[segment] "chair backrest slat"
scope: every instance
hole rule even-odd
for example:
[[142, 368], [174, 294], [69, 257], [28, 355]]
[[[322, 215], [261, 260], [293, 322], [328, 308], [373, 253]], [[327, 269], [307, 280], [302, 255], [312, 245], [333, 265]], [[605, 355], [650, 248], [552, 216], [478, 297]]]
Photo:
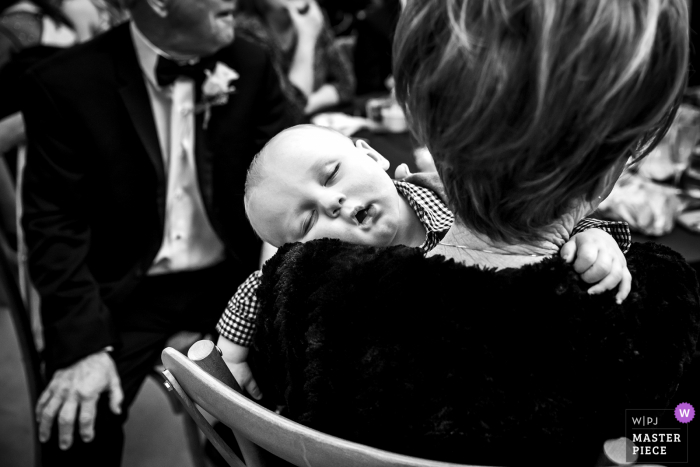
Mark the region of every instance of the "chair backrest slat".
[[181, 387], [178, 382], [168, 370], [164, 370], [163, 374], [168, 384], [170, 385], [169, 390], [175, 391], [189, 415], [193, 418], [206, 437], [211, 441], [227, 462], [230, 465], [234, 467], [247, 467], [235, 454], [232, 450], [213, 428], [206, 419], [199, 411], [194, 404]]
[[[18, 280], [19, 273], [16, 264], [17, 258], [10, 257], [14, 252], [2, 223], [0, 221], [0, 292], [7, 303], [15, 330], [20, 349], [20, 353], [25, 372], [30, 403], [33, 407], [37, 403], [39, 392], [43, 389], [45, 384], [41, 368], [41, 360], [35, 344], [34, 335], [32, 329], [29, 312], [25, 306], [19, 287]], [[35, 435], [33, 444], [34, 452], [34, 465], [41, 466], [41, 449]], [[30, 416], [32, 433], [38, 433], [35, 417]]]
[[171, 348], [166, 348], [162, 354], [163, 363], [191, 399], [223, 423], [264, 449], [298, 466], [316, 466], [353, 467], [367, 466], [384, 467], [468, 467], [463, 465], [432, 461], [393, 453], [351, 442], [313, 430], [283, 417], [263, 407], [227, 386], [191, 361], [184, 355]]

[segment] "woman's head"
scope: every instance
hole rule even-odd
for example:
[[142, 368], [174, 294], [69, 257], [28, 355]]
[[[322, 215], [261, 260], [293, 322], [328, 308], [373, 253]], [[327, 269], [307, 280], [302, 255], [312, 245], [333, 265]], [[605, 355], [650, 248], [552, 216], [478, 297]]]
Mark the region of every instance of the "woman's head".
[[397, 93], [418, 139], [428, 147], [434, 157], [452, 207], [459, 218], [476, 231], [505, 241], [530, 240], [576, 205], [600, 194], [602, 182], [628, 155], [643, 157], [665, 133], [683, 90], [688, 59], [688, 18], [685, 0], [444, 0], [428, 2], [409, 1], [399, 22], [394, 49], [394, 69]]

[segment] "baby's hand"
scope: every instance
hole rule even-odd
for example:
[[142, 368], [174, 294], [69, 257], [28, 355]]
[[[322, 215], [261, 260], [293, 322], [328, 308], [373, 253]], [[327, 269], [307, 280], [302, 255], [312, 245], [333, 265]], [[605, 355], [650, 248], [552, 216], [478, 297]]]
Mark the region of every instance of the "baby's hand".
[[223, 336], [219, 336], [217, 343], [217, 347], [221, 350], [222, 358], [238, 383], [250, 396], [257, 400], [261, 399], [262, 395], [246, 361], [249, 349], [248, 348], [237, 344]]
[[406, 163], [401, 163], [395, 170], [394, 179], [401, 181], [405, 181], [431, 190], [446, 204], [448, 203], [444, 187], [440, 178], [437, 172], [425, 172], [411, 173]]
[[253, 376], [248, 364], [244, 360], [244, 362], [235, 363], [224, 360], [238, 383], [250, 396], [257, 400], [261, 399], [262, 395]]
[[588, 294], [596, 294], [613, 289], [619, 285], [618, 291], [615, 297], [619, 305], [628, 295], [631, 289], [631, 275], [627, 267], [626, 258], [611, 235], [599, 229], [594, 228], [574, 235], [562, 248], [560, 252], [561, 257], [568, 263], [574, 262], [574, 269], [586, 283], [599, 283], [588, 289]]

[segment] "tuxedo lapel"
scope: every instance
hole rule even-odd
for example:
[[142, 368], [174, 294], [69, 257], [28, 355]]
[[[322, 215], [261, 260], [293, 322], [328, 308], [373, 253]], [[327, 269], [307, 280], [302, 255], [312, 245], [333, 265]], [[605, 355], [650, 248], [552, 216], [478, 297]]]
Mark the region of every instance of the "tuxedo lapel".
[[[197, 174], [199, 189], [205, 208], [209, 210], [213, 209], [213, 159], [214, 155], [210, 149], [207, 138], [207, 134], [211, 129], [208, 124], [205, 130], [204, 125], [205, 115], [206, 111], [201, 111], [196, 114], [194, 123], [195, 127], [195, 152], [194, 156], [197, 169]], [[218, 218], [213, 212], [209, 212], [209, 218], [215, 231], [219, 231]], [[196, 102], [201, 98], [200, 85], [197, 85]]]
[[[215, 151], [221, 151], [221, 148], [210, 148], [210, 141], [223, 141], [219, 138], [222, 128], [217, 119], [226, 118], [226, 113], [230, 112], [231, 98], [228, 103], [222, 106], [214, 106], [210, 107], [209, 121], [205, 122], [207, 110], [202, 110], [195, 115], [195, 158], [199, 188], [204, 205], [210, 213], [209, 218], [215, 231], [222, 232], [218, 217], [214, 211], [213, 192], [214, 163]], [[202, 102], [202, 83], [198, 82], [195, 85], [195, 103]], [[217, 61], [231, 66], [230, 60], [226, 59], [225, 54], [220, 51], [214, 55]]]
[[165, 187], [165, 177], [164, 164], [150, 100], [141, 68], [137, 58], [128, 24], [122, 26], [123, 37], [118, 43], [124, 48], [116, 55], [120, 86], [119, 91], [135, 129], [156, 171], [159, 187]]

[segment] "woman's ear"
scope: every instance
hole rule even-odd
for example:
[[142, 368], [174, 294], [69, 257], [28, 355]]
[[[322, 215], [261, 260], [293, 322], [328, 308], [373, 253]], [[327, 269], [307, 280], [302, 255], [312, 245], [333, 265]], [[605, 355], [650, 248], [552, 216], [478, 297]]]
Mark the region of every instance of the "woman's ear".
[[361, 139], [358, 139], [355, 144], [358, 149], [359, 149], [370, 157], [377, 162], [384, 171], [388, 171], [390, 166], [390, 162], [383, 156], [375, 150], [365, 141]]

